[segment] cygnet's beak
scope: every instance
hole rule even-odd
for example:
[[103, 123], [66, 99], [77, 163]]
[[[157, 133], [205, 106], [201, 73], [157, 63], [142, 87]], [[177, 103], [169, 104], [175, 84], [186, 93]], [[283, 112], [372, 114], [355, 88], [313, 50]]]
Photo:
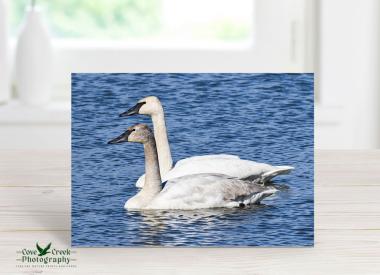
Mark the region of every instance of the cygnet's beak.
[[128, 140], [129, 135], [134, 131], [132, 130], [128, 130], [124, 132], [124, 133], [117, 137], [109, 141], [108, 144], [117, 144], [125, 142], [129, 141]]
[[140, 102], [138, 103], [134, 106], [125, 112], [122, 113], [118, 116], [120, 117], [131, 116], [139, 113], [140, 107], [147, 103], [145, 102]]

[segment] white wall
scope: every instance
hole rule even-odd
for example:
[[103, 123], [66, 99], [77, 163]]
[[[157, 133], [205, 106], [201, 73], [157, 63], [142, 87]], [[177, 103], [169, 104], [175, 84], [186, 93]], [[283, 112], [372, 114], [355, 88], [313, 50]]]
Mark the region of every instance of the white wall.
[[349, 149], [380, 148], [380, 32], [380, 1], [376, 0], [321, 0], [319, 8], [320, 27], [319, 58], [319, 71], [320, 105], [316, 113], [316, 148]]

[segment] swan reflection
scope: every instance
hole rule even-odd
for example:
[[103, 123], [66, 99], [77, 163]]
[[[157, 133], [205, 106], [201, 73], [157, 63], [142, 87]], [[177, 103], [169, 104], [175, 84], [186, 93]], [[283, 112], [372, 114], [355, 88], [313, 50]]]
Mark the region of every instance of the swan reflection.
[[259, 211], [273, 206], [263, 205], [254, 205], [243, 208], [218, 208], [190, 210], [141, 210], [129, 211], [126, 213], [139, 219], [138, 227], [134, 229], [135, 237], [141, 242], [148, 246], [158, 246], [162, 245], [166, 246], [197, 245], [207, 245], [215, 242], [217, 237], [212, 232], [220, 230], [222, 226], [225, 230], [235, 230], [240, 224], [244, 224], [251, 215], [256, 211], [259, 215]]

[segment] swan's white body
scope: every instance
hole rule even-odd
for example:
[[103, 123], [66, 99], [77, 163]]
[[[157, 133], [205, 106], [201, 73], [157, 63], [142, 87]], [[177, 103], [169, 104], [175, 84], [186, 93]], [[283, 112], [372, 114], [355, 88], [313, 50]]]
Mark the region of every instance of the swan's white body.
[[[267, 164], [241, 159], [237, 156], [220, 154], [221, 155], [213, 155], [195, 156], [181, 160], [170, 170], [166, 173], [162, 175], [162, 180], [163, 182], [180, 177], [193, 174], [208, 173], [223, 174], [242, 179], [253, 179], [265, 175], [263, 179], [263, 183], [267, 182], [273, 177], [279, 174], [285, 174], [290, 172], [294, 168], [289, 166], [274, 166]], [[145, 175], [141, 175], [136, 183], [137, 187], [142, 188], [145, 181]]]
[[[195, 175], [189, 175], [173, 179], [168, 181], [163, 189], [157, 195], [153, 197], [151, 201], [141, 208], [146, 209], [176, 209], [189, 210], [205, 208], [212, 208], [225, 207], [230, 208], [245, 205], [256, 204], [265, 198], [273, 194], [277, 191], [275, 188], [266, 187], [247, 181], [239, 180], [239, 179], [220, 174], [197, 174]], [[126, 202], [125, 209], [141, 209], [140, 200], [138, 196], [137, 199], [131, 199]]]
[[[153, 125], [155, 138], [157, 146], [158, 156], [160, 168], [160, 172], [163, 182], [179, 177], [192, 174], [207, 173], [222, 174], [243, 179], [262, 177], [262, 183], [265, 183], [275, 176], [288, 173], [294, 168], [290, 166], [274, 166], [262, 163], [241, 159], [237, 156], [224, 154], [197, 156], [191, 157], [181, 160], [173, 167], [173, 163], [167, 132], [163, 108], [161, 103], [157, 97], [151, 96], [139, 101], [140, 106], [138, 113], [151, 116]], [[145, 181], [145, 175], [142, 175], [136, 182], [136, 187], [143, 188]]]

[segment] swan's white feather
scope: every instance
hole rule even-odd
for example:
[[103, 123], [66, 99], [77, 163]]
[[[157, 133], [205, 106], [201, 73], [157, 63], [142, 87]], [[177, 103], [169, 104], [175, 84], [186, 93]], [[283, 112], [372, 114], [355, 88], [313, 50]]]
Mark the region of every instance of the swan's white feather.
[[145, 182], [145, 174], [143, 174], [143, 175], [139, 177], [135, 185], [137, 186], [135, 187], [142, 188], [144, 186]]
[[[266, 174], [268, 178], [265, 182], [278, 175], [287, 173], [294, 168], [293, 167], [287, 166], [273, 166], [268, 164], [255, 162], [253, 161], [241, 159], [237, 156], [231, 155], [220, 155], [213, 155], [197, 156], [184, 159], [180, 161], [167, 173], [162, 176], [162, 182], [187, 175], [206, 173], [212, 173], [223, 174], [242, 179], [259, 176]], [[145, 182], [145, 177], [143, 174], [136, 183], [136, 186], [141, 188]]]
[[186, 175], [202, 173], [214, 173], [223, 174], [234, 177], [239, 178], [245, 178], [251, 175], [259, 175], [263, 173], [268, 172], [276, 168], [272, 166], [267, 164], [241, 159], [239, 158], [232, 158], [220, 157], [215, 156], [211, 158], [199, 158], [192, 161], [188, 161], [183, 163], [179, 166], [174, 166], [167, 174], [163, 176], [163, 180], [167, 180], [175, 178]]
[[221, 174], [198, 174], [194, 175], [189, 175], [174, 179], [168, 181], [162, 191], [157, 195], [153, 199], [144, 209], [181, 209], [186, 210], [206, 208], [227, 207], [237, 207], [242, 203], [246, 204], [244, 205], [257, 203], [266, 197], [271, 195], [278, 190], [270, 187], [264, 187], [258, 184], [241, 180]]
[[186, 158], [179, 161], [175, 164], [175, 167], [179, 167], [179, 166], [188, 164], [192, 162], [195, 162], [199, 160], [201, 161], [208, 160], [206, 161], [211, 161], [215, 159], [240, 159], [240, 157], [235, 155], [223, 154], [216, 154], [212, 155], [208, 155], [196, 156]]

